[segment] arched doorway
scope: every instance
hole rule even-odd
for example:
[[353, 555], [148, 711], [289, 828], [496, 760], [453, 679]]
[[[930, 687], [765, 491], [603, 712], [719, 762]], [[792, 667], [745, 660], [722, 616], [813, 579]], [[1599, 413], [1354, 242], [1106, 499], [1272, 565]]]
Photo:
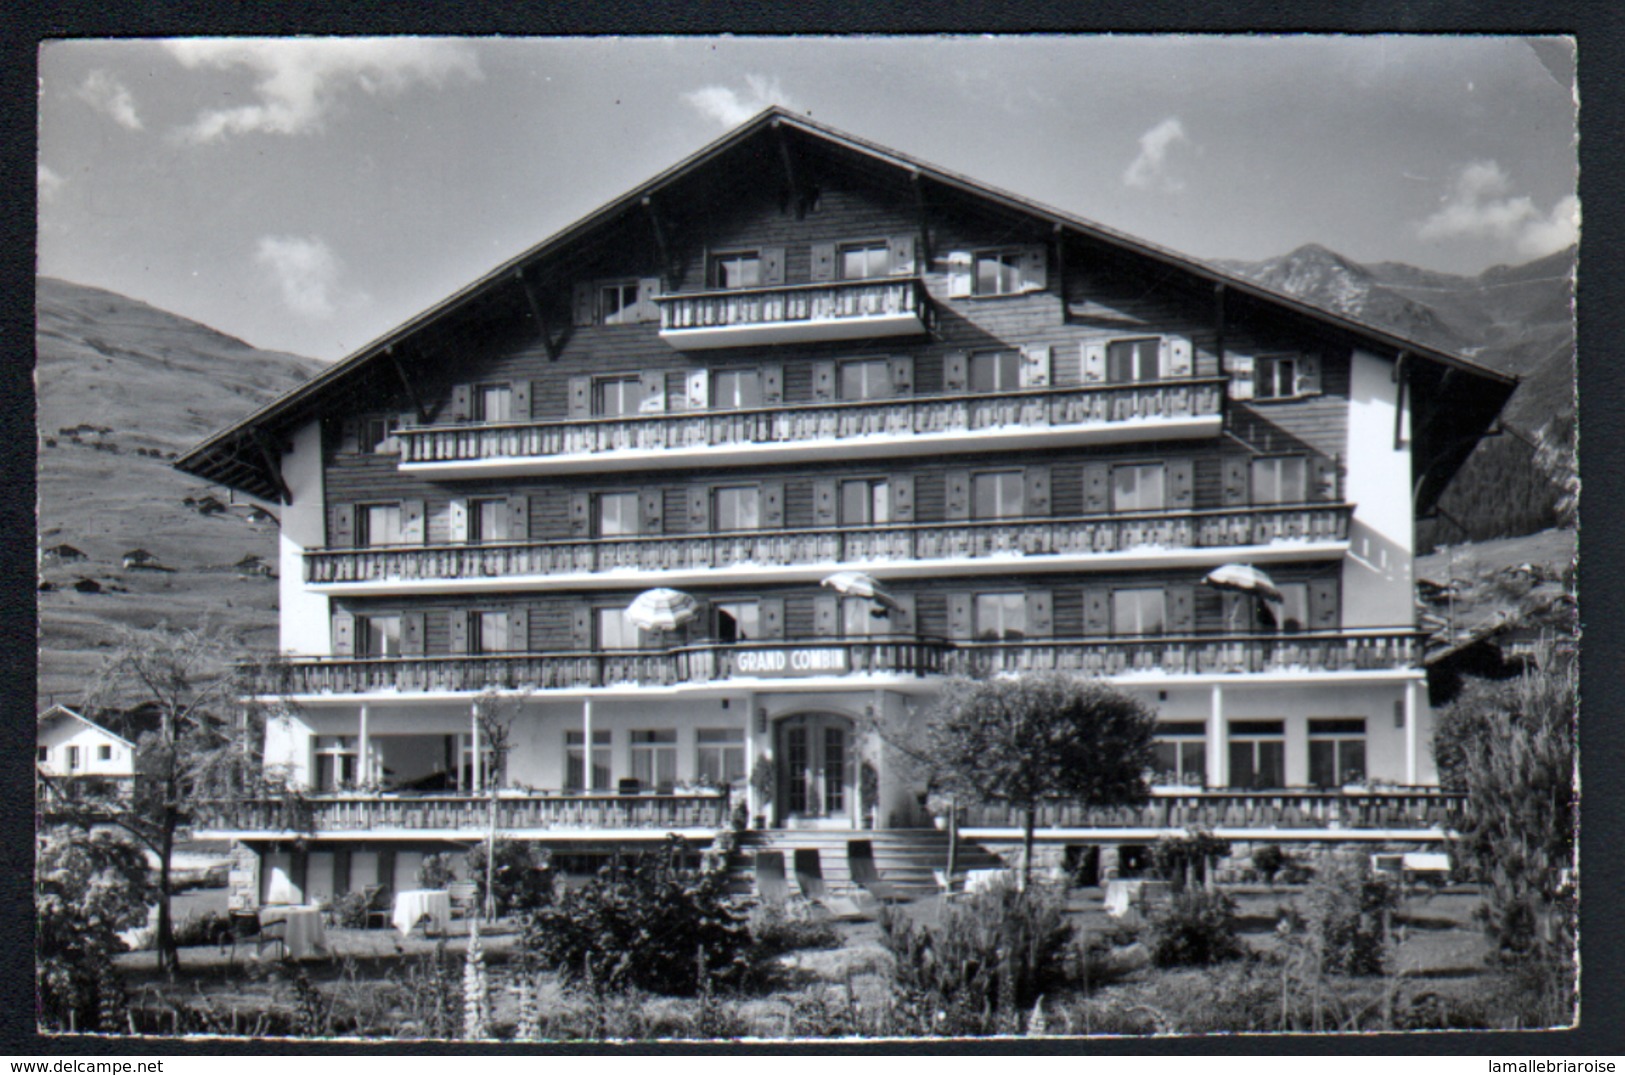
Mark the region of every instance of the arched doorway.
[[842, 827], [852, 827], [858, 801], [855, 780], [853, 721], [833, 713], [806, 713], [784, 718], [776, 726], [777, 791], [775, 802], [779, 824]]

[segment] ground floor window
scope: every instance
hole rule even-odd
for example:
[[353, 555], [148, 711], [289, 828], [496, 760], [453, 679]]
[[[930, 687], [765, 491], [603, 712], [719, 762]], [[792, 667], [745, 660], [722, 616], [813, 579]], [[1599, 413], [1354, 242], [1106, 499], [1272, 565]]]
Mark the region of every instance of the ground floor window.
[[675, 729], [634, 730], [631, 735], [631, 753], [632, 775], [643, 788], [654, 787], [668, 792], [675, 785], [677, 754]]
[[317, 791], [330, 792], [355, 786], [357, 779], [359, 756], [356, 736], [317, 736], [315, 740], [315, 786]]
[[744, 733], [742, 729], [703, 729], [696, 729], [696, 778], [702, 783], [719, 787], [732, 785], [744, 779], [745, 773]]
[[1163, 722], [1158, 725], [1154, 742], [1155, 758], [1154, 785], [1170, 787], [1203, 787], [1206, 783], [1206, 749], [1205, 726], [1202, 721], [1188, 722]]
[[1324, 788], [1364, 782], [1366, 775], [1365, 720], [1357, 718], [1345, 719], [1310, 719], [1309, 724], [1309, 764], [1311, 785]]
[[1229, 747], [1230, 783], [1232, 787], [1255, 789], [1279, 788], [1285, 786], [1284, 757], [1284, 721], [1233, 721], [1229, 727]]
[[594, 731], [591, 755], [591, 779], [588, 783], [584, 731], [566, 731], [566, 763], [565, 788], [572, 791], [591, 790], [608, 790], [611, 785], [611, 734], [608, 730]]

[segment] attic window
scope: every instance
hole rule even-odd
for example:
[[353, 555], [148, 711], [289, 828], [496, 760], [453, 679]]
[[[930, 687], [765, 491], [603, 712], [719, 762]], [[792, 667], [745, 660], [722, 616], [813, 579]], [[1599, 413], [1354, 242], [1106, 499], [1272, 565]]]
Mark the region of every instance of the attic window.
[[891, 251], [888, 241], [880, 241], [844, 244], [840, 248], [840, 277], [845, 280], [869, 279], [888, 276], [891, 270]]
[[749, 288], [759, 286], [762, 282], [761, 259], [755, 250], [716, 255], [712, 260], [712, 273], [714, 286], [721, 289]]
[[496, 422], [504, 422], [512, 419], [512, 388], [508, 383], [476, 385], [472, 393], [473, 412], [472, 417], [474, 421]]
[[980, 295], [996, 295], [1013, 294], [1024, 290], [1023, 265], [1025, 255], [1019, 250], [981, 252], [977, 255], [975, 265], [975, 294]]
[[639, 288], [636, 280], [612, 282], [600, 285], [598, 292], [599, 320], [601, 324], [612, 325], [634, 322], [641, 319], [639, 304]]
[[368, 416], [364, 421], [362, 443], [374, 454], [386, 454], [399, 452], [398, 442], [393, 435], [400, 424], [399, 416], [395, 415]]

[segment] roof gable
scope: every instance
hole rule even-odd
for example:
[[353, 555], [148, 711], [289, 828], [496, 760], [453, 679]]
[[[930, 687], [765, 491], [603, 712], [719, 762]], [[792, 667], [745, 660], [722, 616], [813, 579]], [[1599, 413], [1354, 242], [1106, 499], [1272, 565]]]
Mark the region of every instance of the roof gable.
[[77, 712], [61, 704], [55, 704], [37, 716], [37, 726], [42, 726], [49, 722], [72, 720], [84, 725], [112, 740], [133, 750], [136, 746], [131, 741], [94, 722]]

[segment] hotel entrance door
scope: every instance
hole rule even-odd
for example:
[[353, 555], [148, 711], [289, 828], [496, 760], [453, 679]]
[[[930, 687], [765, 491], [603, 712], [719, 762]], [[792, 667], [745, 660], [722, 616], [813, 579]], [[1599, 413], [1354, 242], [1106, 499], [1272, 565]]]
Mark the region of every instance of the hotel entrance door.
[[776, 803], [780, 825], [808, 824], [842, 827], [851, 825], [856, 796], [851, 774], [852, 722], [846, 718], [830, 714], [804, 714], [784, 719], [777, 728], [778, 788]]

